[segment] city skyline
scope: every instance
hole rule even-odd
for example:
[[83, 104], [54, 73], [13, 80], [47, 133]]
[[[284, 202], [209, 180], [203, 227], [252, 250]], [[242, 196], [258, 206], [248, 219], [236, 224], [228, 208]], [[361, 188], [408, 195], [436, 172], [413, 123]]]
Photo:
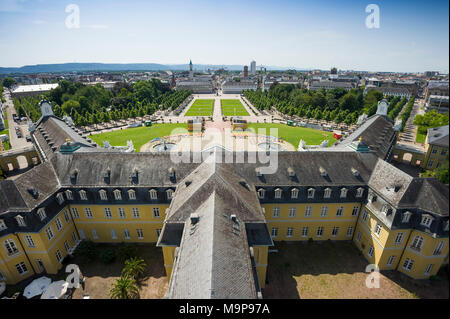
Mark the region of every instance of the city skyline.
[[26, 65], [79, 62], [184, 64], [189, 56], [196, 64], [249, 64], [254, 59], [258, 64], [301, 69], [328, 69], [332, 67], [349, 70], [408, 72], [421, 72], [432, 70], [448, 73], [448, 61], [449, 49], [448, 35], [448, 2], [434, 1], [424, 3], [416, 1], [377, 2], [380, 9], [380, 28], [366, 28], [367, 1], [344, 1], [337, 4], [330, 1], [315, 3], [284, 0], [278, 4], [250, 0], [242, 2], [231, 1], [224, 3], [203, 0], [187, 2], [175, 1], [169, 5], [157, 2], [136, 0], [125, 2], [76, 1], [79, 11], [79, 28], [68, 28], [66, 22], [74, 12], [69, 3], [52, 0], [1, 0], [0, 5], [0, 29], [2, 57], [0, 67], [18, 67]]

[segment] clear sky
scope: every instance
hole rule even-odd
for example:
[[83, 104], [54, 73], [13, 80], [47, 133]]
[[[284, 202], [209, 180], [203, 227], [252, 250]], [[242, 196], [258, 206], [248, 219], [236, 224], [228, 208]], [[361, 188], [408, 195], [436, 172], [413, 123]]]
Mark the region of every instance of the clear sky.
[[[328, 69], [333, 66], [340, 69], [419, 72], [430, 70], [449, 72], [449, 1], [383, 0], [352, 1], [344, 0], [334, 1], [269, 0], [67, 0], [0, 0], [0, 66], [19, 66], [35, 64], [78, 62], [187, 64], [189, 59], [198, 64], [248, 64], [254, 58], [258, 65]], [[380, 9], [380, 28], [366, 28], [366, 5], [376, 3]], [[80, 28], [67, 28], [65, 22], [70, 13], [66, 13], [66, 7], [70, 4], [79, 5]]]

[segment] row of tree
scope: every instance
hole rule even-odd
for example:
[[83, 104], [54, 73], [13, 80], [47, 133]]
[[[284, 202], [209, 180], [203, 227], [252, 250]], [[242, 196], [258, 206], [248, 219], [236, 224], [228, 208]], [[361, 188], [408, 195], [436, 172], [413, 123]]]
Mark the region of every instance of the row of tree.
[[[129, 118], [153, 114], [157, 109], [168, 110], [172, 110], [179, 106], [192, 92], [188, 90], [171, 90], [168, 85], [156, 79], [148, 81], [138, 81], [132, 85], [124, 82], [119, 82], [115, 84], [111, 91], [106, 89], [100, 84], [93, 85], [85, 85], [79, 82], [70, 81], [64, 80], [60, 82], [58, 87], [43, 96], [51, 102], [55, 115], [61, 117], [65, 115], [71, 116], [75, 125], [82, 125], [95, 124]], [[39, 105], [40, 97], [23, 97], [14, 100], [16, 109], [20, 116], [29, 115], [34, 122], [38, 120], [41, 115]]]
[[308, 90], [300, 88], [298, 85], [274, 83], [268, 91], [258, 91], [248, 90], [242, 93], [251, 101], [254, 106], [260, 110], [269, 110], [273, 108], [284, 114], [294, 115], [322, 120], [333, 121], [337, 123], [344, 122], [348, 124], [356, 123], [359, 116], [364, 112], [370, 116], [376, 113], [377, 107], [377, 103], [384, 97], [381, 92], [373, 90], [364, 95], [364, 87], [356, 89], [348, 90], [337, 88], [330, 90]]
[[413, 124], [418, 126], [418, 133], [426, 135], [427, 133], [427, 129], [437, 127], [444, 126], [449, 124], [449, 113], [439, 114], [436, 110], [432, 110], [422, 115], [416, 115]]

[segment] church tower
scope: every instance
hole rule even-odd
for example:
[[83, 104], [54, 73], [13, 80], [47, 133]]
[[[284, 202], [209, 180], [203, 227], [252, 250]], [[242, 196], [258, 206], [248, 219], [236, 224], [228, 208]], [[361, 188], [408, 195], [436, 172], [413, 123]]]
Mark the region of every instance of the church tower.
[[189, 78], [192, 79], [193, 79], [193, 74], [194, 76], [193, 71], [193, 65], [191, 60], [190, 59], [189, 67], [190, 71], [189, 72]]

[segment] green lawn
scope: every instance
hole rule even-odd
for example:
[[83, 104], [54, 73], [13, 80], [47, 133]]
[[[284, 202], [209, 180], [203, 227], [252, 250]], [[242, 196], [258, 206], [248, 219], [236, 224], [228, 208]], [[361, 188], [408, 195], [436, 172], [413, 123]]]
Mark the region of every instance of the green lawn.
[[211, 116], [213, 112], [214, 104], [214, 99], [198, 99], [194, 101], [194, 102], [186, 113], [185, 116]]
[[294, 127], [283, 124], [269, 123], [250, 123], [249, 128], [257, 133], [258, 129], [262, 128], [266, 129], [266, 134], [270, 136], [270, 128], [278, 128], [278, 137], [292, 144], [296, 148], [297, 148], [301, 139], [305, 141], [307, 145], [319, 145], [323, 140], [328, 139], [329, 143], [327, 144], [330, 146], [335, 143], [335, 140], [332, 132], [328, 132], [309, 128], [298, 127]]
[[235, 99], [221, 99], [221, 104], [222, 112], [223, 116], [249, 116], [249, 114], [246, 110], [245, 108], [240, 101], [241, 100]]
[[91, 135], [89, 137], [100, 146], [103, 146], [103, 141], [108, 141], [113, 146], [126, 146], [127, 140], [132, 140], [135, 148], [138, 153], [141, 147], [141, 146], [145, 144], [155, 138], [165, 136], [171, 135], [173, 129], [178, 128], [183, 128], [187, 129], [187, 125], [184, 123], [178, 123], [174, 124], [155, 124], [150, 127], [129, 128], [121, 130], [110, 132]]
[[422, 134], [418, 132], [417, 131], [416, 138], [416, 142], [424, 144], [425, 143], [426, 135]]

